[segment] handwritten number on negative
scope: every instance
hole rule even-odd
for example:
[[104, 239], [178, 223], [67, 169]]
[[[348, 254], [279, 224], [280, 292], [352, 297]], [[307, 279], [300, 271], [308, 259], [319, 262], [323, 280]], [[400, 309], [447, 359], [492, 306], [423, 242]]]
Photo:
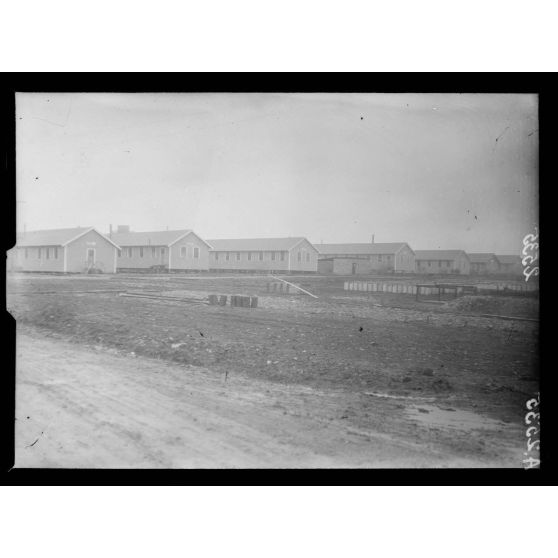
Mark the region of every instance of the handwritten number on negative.
[[529, 400], [528, 402], [527, 400], [526, 406], [528, 410], [532, 410], [540, 405], [540, 394], [537, 394], [537, 397]]

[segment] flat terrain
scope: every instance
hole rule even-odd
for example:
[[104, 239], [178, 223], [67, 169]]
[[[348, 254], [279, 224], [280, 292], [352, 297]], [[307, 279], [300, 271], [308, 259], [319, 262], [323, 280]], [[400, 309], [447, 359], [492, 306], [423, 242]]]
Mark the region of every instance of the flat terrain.
[[[524, 404], [538, 389], [538, 300], [497, 297], [462, 299], [441, 305], [415, 301], [408, 295], [368, 296], [364, 293], [343, 291], [343, 279], [318, 277], [289, 278], [320, 297], [268, 293], [266, 277], [149, 276], [133, 275], [60, 277], [16, 274], [8, 277], [8, 307], [18, 321], [16, 466], [161, 467], [348, 467], [481, 466], [520, 467], [525, 449]], [[207, 293], [260, 295], [258, 309], [206, 306]], [[486, 305], [505, 309], [506, 315], [531, 318], [535, 321], [484, 318], [479, 315]], [[121, 296], [124, 292], [160, 297], [148, 298]]]

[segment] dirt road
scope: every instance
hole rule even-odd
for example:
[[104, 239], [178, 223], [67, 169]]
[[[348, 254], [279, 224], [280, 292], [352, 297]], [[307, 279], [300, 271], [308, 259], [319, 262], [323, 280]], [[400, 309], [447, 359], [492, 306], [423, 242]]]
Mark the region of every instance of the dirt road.
[[[207, 369], [139, 357], [123, 356], [105, 348], [96, 350], [28, 330], [18, 333], [16, 407], [16, 467], [162, 468], [231, 467], [446, 467], [520, 466], [523, 438], [516, 426], [477, 415], [459, 415], [459, 410], [445, 411], [429, 401], [414, 401], [339, 390], [321, 390], [299, 385], [289, 386], [233, 374], [226, 377]], [[368, 427], [362, 428], [363, 420], [355, 420], [353, 410], [365, 408]], [[451, 411], [458, 420], [448, 421], [446, 415]]]

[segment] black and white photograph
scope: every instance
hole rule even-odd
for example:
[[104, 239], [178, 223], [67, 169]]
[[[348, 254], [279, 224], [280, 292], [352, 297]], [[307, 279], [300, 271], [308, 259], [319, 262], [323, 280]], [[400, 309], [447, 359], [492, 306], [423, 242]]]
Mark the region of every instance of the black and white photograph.
[[16, 323], [15, 404], [15, 469], [539, 469], [540, 465], [539, 307], [539, 99], [536, 93], [160, 92], [38, 92], [15, 93], [16, 242], [6, 254], [6, 304]]

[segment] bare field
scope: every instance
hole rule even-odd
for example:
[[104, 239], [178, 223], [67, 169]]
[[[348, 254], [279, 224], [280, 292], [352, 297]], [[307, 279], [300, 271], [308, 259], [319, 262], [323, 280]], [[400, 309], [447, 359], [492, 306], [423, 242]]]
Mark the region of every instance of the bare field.
[[[375, 296], [343, 291], [343, 277], [287, 277], [320, 297], [267, 293], [267, 277], [149, 276], [135, 275], [59, 277], [55, 276], [15, 275], [8, 277], [8, 308], [17, 319], [19, 331], [29, 347], [44, 341], [42, 361], [62, 343], [65, 348], [60, 358], [74, 359], [71, 346], [87, 360], [104, 357], [117, 360], [132, 388], [141, 391], [140, 399], [160, 390], [170, 381], [180, 383], [180, 370], [184, 371], [184, 386], [190, 385], [192, 369], [211, 386], [250, 386], [254, 414], [277, 404], [277, 417], [289, 417], [280, 438], [292, 428], [311, 433], [317, 421], [337, 430], [326, 451], [316, 446], [299, 466], [409, 466], [418, 450], [417, 465], [446, 466], [457, 463], [520, 467], [525, 438], [522, 424], [526, 400], [538, 390], [538, 322], [480, 318], [479, 301], [460, 309], [458, 302], [432, 306], [404, 295]], [[209, 293], [260, 295], [258, 309], [209, 306], [202, 303]], [[227, 462], [227, 451], [207, 460], [199, 456], [192, 463], [240, 466], [272, 466], [272, 458], [259, 457], [249, 452]], [[511, 315], [537, 317], [538, 300], [500, 298], [491, 305], [504, 304]], [[35, 383], [27, 405], [48, 396], [39, 384], [56, 380], [57, 367], [49, 367]], [[160, 460], [161, 466], [188, 466], [186, 456], [167, 458], [167, 448]], [[132, 369], [157, 368], [157, 361], [163, 372], [155, 379], [147, 372], [134, 383]], [[114, 405], [96, 394], [97, 414], [115, 413]], [[119, 296], [124, 291], [173, 297], [166, 300]], [[361, 434], [358, 449], [342, 441], [352, 430]], [[70, 383], [80, 381], [77, 369], [61, 362]], [[171, 407], [182, 405], [180, 390], [173, 392]], [[113, 374], [104, 388], [117, 390], [117, 374]], [[28, 371], [17, 372], [23, 378], [32, 371], [38, 366], [30, 361]], [[86, 385], [80, 388], [84, 406], [89, 397]], [[224, 405], [217, 390], [216, 413]], [[383, 440], [382, 444], [366, 443], [366, 438]], [[308, 444], [292, 439], [290, 445]], [[278, 466], [291, 466], [280, 458]], [[124, 458], [122, 466], [134, 460]]]

